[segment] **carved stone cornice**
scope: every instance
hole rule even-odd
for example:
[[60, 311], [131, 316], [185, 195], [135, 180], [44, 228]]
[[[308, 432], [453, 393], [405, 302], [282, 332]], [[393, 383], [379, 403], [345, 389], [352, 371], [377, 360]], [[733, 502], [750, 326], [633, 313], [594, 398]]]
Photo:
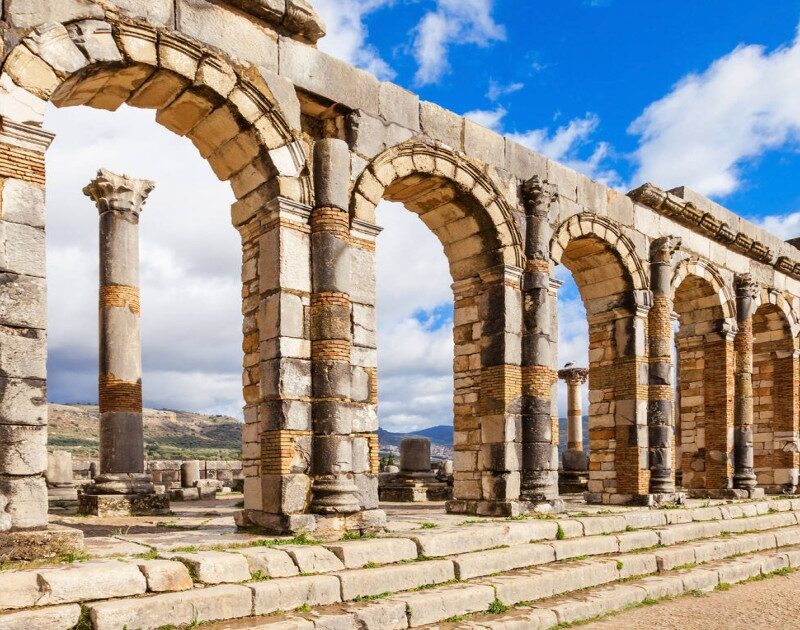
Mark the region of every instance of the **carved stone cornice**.
[[650, 259], [651, 263], [670, 264], [675, 253], [682, 246], [682, 241], [681, 237], [667, 236], [655, 240], [651, 243], [650, 250]]
[[83, 189], [83, 193], [94, 201], [101, 214], [108, 211], [129, 212], [138, 216], [147, 198], [154, 188], [156, 184], [149, 180], [131, 178], [127, 176], [116, 174], [106, 169], [101, 168], [92, 182]]
[[648, 183], [628, 193], [628, 196], [636, 202], [649, 207], [660, 214], [677, 222], [731, 249], [759, 262], [770, 265], [787, 275], [800, 279], [800, 260], [794, 260], [784, 256], [776, 258], [775, 253], [765, 244], [741, 232], [737, 232], [727, 223], [718, 219], [711, 213], [703, 211], [690, 202]]
[[241, 10], [256, 18], [285, 29], [289, 34], [309, 43], [314, 44], [326, 34], [326, 29], [324, 21], [308, 0], [224, 0], [222, 1]]
[[535, 176], [523, 184], [522, 192], [526, 215], [540, 218], [544, 218], [548, 217], [550, 209], [558, 200], [559, 194], [556, 186]]

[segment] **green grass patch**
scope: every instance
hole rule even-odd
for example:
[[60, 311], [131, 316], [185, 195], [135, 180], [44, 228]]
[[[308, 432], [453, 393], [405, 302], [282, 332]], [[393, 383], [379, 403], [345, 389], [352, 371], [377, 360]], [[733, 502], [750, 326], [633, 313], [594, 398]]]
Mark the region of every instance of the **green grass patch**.
[[431, 522], [424, 522], [420, 525], [421, 529], [434, 529], [439, 527], [439, 525], [435, 523]]
[[251, 573], [251, 581], [258, 582], [269, 581], [272, 577], [265, 573], [260, 570], [258, 570]]
[[715, 591], [719, 591], [722, 592], [730, 590], [732, 586], [730, 583], [725, 582], [721, 582], [715, 587]]
[[682, 570], [695, 568], [698, 564], [695, 562], [689, 562], [691, 563], [687, 563], [673, 567], [672, 571], [673, 570]]
[[352, 532], [347, 532], [343, 535], [341, 540], [346, 541], [355, 540], [359, 540], [372, 539], [376, 537], [375, 533], [354, 531]]
[[484, 524], [489, 522], [488, 519], [469, 519], [458, 523], [458, 526], [468, 526], [480, 524]]
[[559, 540], [563, 540], [567, 537], [564, 530], [560, 523], [557, 524], [556, 539]]
[[492, 603], [487, 610], [488, 613], [493, 614], [504, 614], [509, 610], [509, 606], [506, 605], [498, 599], [495, 599]]
[[360, 595], [355, 598], [354, 602], [364, 602], [373, 601], [385, 598], [390, 596], [393, 594], [390, 592], [385, 592], [380, 594], [374, 595]]

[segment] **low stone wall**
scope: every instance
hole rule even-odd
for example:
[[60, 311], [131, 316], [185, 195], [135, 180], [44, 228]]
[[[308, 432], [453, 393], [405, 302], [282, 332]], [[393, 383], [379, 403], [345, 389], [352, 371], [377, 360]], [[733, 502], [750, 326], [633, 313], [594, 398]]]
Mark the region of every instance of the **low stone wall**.
[[[206, 461], [200, 460], [199, 465], [201, 479], [213, 479], [221, 481], [224, 486], [234, 487], [236, 480], [243, 480], [242, 462], [240, 460], [214, 461], [210, 460]], [[154, 484], [165, 485], [168, 489], [181, 488], [181, 480], [180, 469], [185, 460], [150, 460], [145, 463], [147, 472], [152, 475]], [[91, 478], [90, 471], [90, 465], [93, 461], [99, 466], [97, 460], [82, 460], [74, 459], [73, 464], [73, 475], [76, 483], [88, 482]]]

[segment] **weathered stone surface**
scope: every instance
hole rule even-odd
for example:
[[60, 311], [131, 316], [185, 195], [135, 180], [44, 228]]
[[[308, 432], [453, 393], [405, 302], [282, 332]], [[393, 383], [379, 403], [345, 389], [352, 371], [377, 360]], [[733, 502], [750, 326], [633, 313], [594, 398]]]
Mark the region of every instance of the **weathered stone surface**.
[[426, 102], [421, 102], [420, 107], [421, 130], [426, 135], [456, 150], [461, 150], [463, 146], [464, 122], [463, 118], [432, 103]]
[[4, 474], [21, 476], [41, 474], [47, 470], [47, 431], [45, 426], [23, 425], [0, 425], [0, 469]]
[[581, 556], [598, 555], [609, 553], [614, 553], [619, 551], [619, 545], [615, 536], [593, 536], [592, 537], [578, 538], [567, 540], [556, 540], [551, 543], [556, 555], [556, 560], [562, 560]]
[[326, 544], [325, 546], [343, 562], [345, 568], [360, 568], [369, 563], [382, 564], [390, 564], [407, 560], [417, 559], [417, 547], [411, 540], [396, 538], [386, 538], [384, 539], [358, 540]]
[[513, 547], [468, 553], [454, 556], [450, 558], [454, 563], [457, 577], [463, 580], [549, 563], [555, 561], [555, 552], [552, 545], [547, 544], [532, 544], [528, 545], [518, 545]]
[[247, 559], [241, 555], [215, 551], [204, 551], [196, 553], [175, 553], [161, 554], [167, 558], [179, 560], [192, 568], [199, 581], [208, 584], [230, 583], [243, 582], [251, 579]]
[[[2, 527], [4, 519], [0, 518], [0, 531], [10, 528], [30, 529], [43, 527], [47, 525], [47, 490], [44, 476], [26, 477], [12, 477], [0, 475], [0, 501], [5, 500], [4, 512], [10, 519], [10, 523], [6, 521], [6, 527]], [[26, 552], [32, 554], [32, 559], [40, 556], [36, 555], [36, 549], [30, 549]], [[12, 547], [13, 543], [6, 541], [7, 549]], [[20, 551], [12, 549], [11, 553], [19, 555]], [[0, 548], [0, 556], [5, 553], [5, 549]], [[42, 540], [35, 543], [41, 545]], [[26, 542], [19, 543], [24, 546]]]
[[365, 604], [351, 606], [346, 609], [353, 614], [355, 618], [365, 630], [400, 630], [408, 627], [408, 621], [405, 602], [400, 601], [383, 600]]
[[166, 560], [148, 560], [146, 561], [138, 561], [137, 565], [147, 581], [147, 590], [153, 592], [171, 592], [192, 589], [193, 583], [187, 567], [183, 563]]
[[559, 623], [566, 624], [607, 614], [642, 602], [646, 596], [644, 589], [633, 585], [615, 585], [615, 586], [596, 590], [584, 599], [571, 599], [555, 605], [550, 608], [557, 615]]
[[103, 18], [103, 8], [90, 0], [65, 0], [55, 3], [50, 0], [7, 0], [5, 17], [14, 26], [24, 29], [48, 22], [65, 22], [87, 18]]
[[0, 573], [0, 610], [5, 610], [30, 607], [36, 604], [43, 594], [39, 586], [38, 575], [37, 571], [15, 571]]
[[444, 560], [437, 560], [382, 567], [378, 569], [369, 569], [353, 570], [337, 574], [341, 582], [341, 592], [343, 600], [347, 601], [352, 600], [359, 596], [372, 596], [390, 592], [395, 592], [417, 588], [421, 586], [442, 583], [454, 579], [455, 575], [452, 561]]
[[110, 560], [101, 560], [50, 569], [44, 569], [39, 572], [40, 583], [44, 594], [39, 601], [39, 605], [46, 605], [77, 602], [91, 600], [125, 597], [146, 593], [146, 580], [136, 565]]
[[125, 627], [146, 630], [154, 630], [167, 625], [186, 625], [207, 621], [242, 618], [251, 615], [252, 598], [251, 590], [245, 586], [233, 585], [221, 585], [202, 589], [197, 589], [179, 593], [166, 593], [145, 598], [141, 598], [94, 603], [88, 605], [94, 630], [118, 630]]
[[284, 546], [283, 549], [291, 556], [301, 573], [307, 574], [326, 573], [334, 571], [338, 571], [344, 568], [342, 561], [330, 551], [324, 547], [318, 546]]
[[16, 274], [38, 277], [45, 277], [44, 231], [39, 228], [21, 224], [2, 221], [0, 225], [0, 270]]
[[0, 614], [0, 630], [31, 630], [35, 628], [45, 628], [55, 630], [67, 630], [74, 627], [78, 623], [81, 612], [80, 605], [72, 604], [10, 613]]
[[132, 17], [143, 18], [149, 24], [155, 25], [172, 26], [174, 19], [174, 0], [112, 0], [114, 5], [118, 7], [121, 14]]
[[283, 550], [265, 547], [255, 547], [232, 550], [236, 553], [243, 555], [247, 560], [251, 574], [257, 573], [273, 578], [297, 576], [300, 573], [291, 556]]
[[411, 627], [442, 621], [451, 617], [470, 613], [486, 611], [494, 601], [495, 597], [494, 590], [488, 586], [460, 584], [394, 597], [407, 605], [409, 623]]
[[272, 580], [266, 582], [252, 583], [247, 586], [253, 591], [253, 613], [257, 615], [262, 614], [268, 614], [280, 610], [293, 610], [306, 604], [313, 606], [333, 604], [341, 601], [339, 581], [335, 576], [303, 576]]

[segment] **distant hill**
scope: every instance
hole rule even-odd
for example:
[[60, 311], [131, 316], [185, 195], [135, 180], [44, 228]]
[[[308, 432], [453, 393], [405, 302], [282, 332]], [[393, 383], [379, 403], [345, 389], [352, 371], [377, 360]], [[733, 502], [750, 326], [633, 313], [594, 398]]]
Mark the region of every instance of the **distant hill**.
[[448, 447], [452, 447], [453, 444], [454, 432], [453, 426], [442, 425], [407, 433], [396, 433], [387, 431], [379, 428], [378, 432], [379, 442], [381, 446], [395, 446], [399, 447], [401, 440], [406, 437], [426, 437], [430, 440], [432, 445]]
[[[144, 428], [145, 450], [148, 459], [237, 459], [241, 458], [242, 422], [229, 416], [213, 416], [181, 411], [146, 409], [144, 415]], [[71, 405], [49, 404], [48, 446], [52, 449], [67, 450], [78, 456], [95, 457], [99, 454], [99, 407], [92, 405]]]

